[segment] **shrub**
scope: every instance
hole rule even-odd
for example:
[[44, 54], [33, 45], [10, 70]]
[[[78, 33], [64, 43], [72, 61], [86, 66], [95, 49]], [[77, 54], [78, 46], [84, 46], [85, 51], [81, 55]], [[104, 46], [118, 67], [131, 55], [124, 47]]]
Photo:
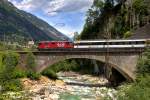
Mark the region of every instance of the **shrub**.
[[42, 75], [44, 75], [52, 79], [57, 79], [57, 74], [56, 73], [60, 71], [76, 71], [80, 68], [76, 67], [78, 66], [76, 62], [74, 61], [76, 60], [64, 60], [66, 61], [62, 61], [58, 63], [53, 65], [46, 69], [42, 72]]
[[123, 94], [125, 95], [120, 95], [118, 96], [118, 100], [149, 100], [150, 94], [149, 95], [150, 91], [150, 83], [149, 85], [150, 81], [150, 76], [148, 75], [144, 76], [146, 77], [140, 77], [134, 84], [133, 82], [130, 88], [125, 90], [126, 91], [122, 91], [125, 92]]
[[122, 92], [124, 93], [119, 92], [124, 95], [119, 95], [118, 98], [118, 100], [149, 100], [150, 96], [150, 50], [148, 50], [141, 56], [143, 57], [139, 59], [137, 70], [138, 74], [138, 76], [135, 82], [131, 84], [131, 87], [130, 87], [124, 91]]
[[78, 66], [76, 62], [73, 60], [64, 60], [66, 61], [62, 61], [56, 64], [55, 64], [48, 68], [49, 69], [53, 70], [54, 72], [65, 71], [71, 71], [72, 69], [72, 71], [77, 69], [77, 65]]
[[22, 86], [20, 82], [20, 80], [14, 79], [10, 80], [8, 80], [3, 82], [2, 86], [3, 86], [2, 90], [5, 91], [18, 91], [22, 90]]
[[47, 69], [49, 70], [46, 70], [41, 74], [48, 77], [52, 79], [57, 79], [57, 76], [56, 72], [53, 71], [53, 70]]
[[30, 52], [27, 54], [26, 61], [26, 66], [28, 69], [28, 71], [26, 71], [27, 77], [33, 80], [38, 80], [40, 78], [40, 74], [35, 72], [34, 71], [34, 70], [36, 66], [35, 57], [32, 52]]
[[35, 66], [36, 66], [35, 57], [33, 54], [34, 53], [29, 52], [27, 55], [26, 61], [26, 65], [29, 70], [34, 70]]
[[14, 73], [13, 71], [13, 76], [15, 79], [20, 78], [26, 77], [27, 76], [26, 71], [21, 70], [23, 69], [15, 68]]
[[128, 38], [133, 34], [129, 31], [128, 30], [125, 34], [124, 32], [124, 38]]
[[138, 71], [137, 69], [138, 74], [142, 75], [146, 74], [150, 74], [150, 49], [146, 50], [146, 51], [139, 60], [137, 67]]
[[13, 78], [13, 73], [17, 64], [18, 64], [18, 61], [19, 55], [15, 53], [7, 52], [9, 53], [4, 53], [2, 56], [2, 64], [3, 68], [1, 72], [1, 77], [0, 75], [1, 79], [2, 80], [9, 80]]
[[0, 74], [3, 69], [2, 61], [2, 57], [3, 53], [0, 52], [0, 70], [1, 68], [0, 72]]
[[20, 80], [15, 79], [13, 75], [14, 72], [17, 64], [18, 64], [19, 55], [15, 53], [11, 52], [6, 52], [8, 53], [4, 53], [2, 56], [2, 69], [0, 73], [0, 84], [2, 87], [4, 92], [5, 91], [16, 91], [21, 90], [21, 86], [22, 87], [19, 81]]
[[34, 72], [30, 70], [25, 73], [27, 73], [27, 77], [33, 80], [38, 80], [40, 78], [41, 74]]
[[3, 65], [7, 66], [5, 67], [9, 67], [12, 68], [10, 66], [14, 67], [18, 64], [19, 58], [19, 54], [11, 52], [6, 52], [8, 53], [4, 53], [2, 56], [2, 61]]

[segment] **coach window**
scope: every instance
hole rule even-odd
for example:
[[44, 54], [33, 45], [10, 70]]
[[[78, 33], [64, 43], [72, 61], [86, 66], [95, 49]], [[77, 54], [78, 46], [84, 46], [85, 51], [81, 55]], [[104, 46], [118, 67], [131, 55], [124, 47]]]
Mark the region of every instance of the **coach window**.
[[87, 45], [87, 43], [79, 43], [79, 45]]
[[95, 42], [94, 44], [91, 42], [89, 42], [88, 45], [93, 45], [91, 44], [95, 45]]
[[102, 42], [99, 43], [99, 44], [96, 45], [104, 45], [104, 43]]
[[136, 41], [133, 41], [132, 44], [136, 44]]
[[135, 41], [135, 44], [141, 44], [143, 42], [139, 41]]
[[70, 45], [74, 44], [72, 42], [68, 42], [69, 46]]
[[131, 40], [129, 43], [130, 44], [132, 44]]
[[121, 44], [124, 45], [127, 43], [123, 41]]
[[111, 42], [111, 45], [117, 45], [117, 42]]
[[130, 43], [127, 41], [126, 40], [125, 45], [128, 45]]
[[135, 41], [137, 45], [138, 44], [142, 44], [142, 41]]
[[140, 41], [139, 45], [140, 44], [145, 44], [147, 42], [143, 41]]
[[119, 45], [119, 42], [112, 42], [112, 45]]
[[115, 42], [116, 45], [122, 45], [122, 43], [120, 42]]
[[104, 45], [107, 45], [109, 43], [105, 42]]
[[112, 42], [108, 42], [109, 45], [112, 45]]
[[97, 45], [104, 45], [104, 42], [101, 42]]
[[120, 45], [120, 42], [114, 42], [115, 45]]
[[90, 45], [98, 45], [100, 43], [98, 42], [93, 42], [95, 43], [90, 43]]
[[111, 42], [108, 44], [113, 45], [117, 44], [115, 43], [117, 42]]

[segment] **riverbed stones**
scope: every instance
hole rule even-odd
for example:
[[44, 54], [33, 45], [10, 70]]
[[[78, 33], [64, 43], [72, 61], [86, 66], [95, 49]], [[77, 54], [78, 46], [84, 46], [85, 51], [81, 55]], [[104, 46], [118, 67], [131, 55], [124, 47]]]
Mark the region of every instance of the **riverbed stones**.
[[60, 87], [66, 86], [65, 85], [64, 81], [60, 80], [56, 80], [55, 82], [55, 86]]
[[[112, 100], [116, 100], [115, 99], [116, 90], [114, 89], [109, 88], [105, 87], [100, 87], [94, 84], [102, 84], [107, 83], [106, 79], [100, 79], [100, 77], [97, 77], [89, 75], [83, 75], [72, 73], [71, 77], [69, 76], [64, 76], [67, 75], [71, 75], [66, 73], [64, 75], [62, 71], [61, 73], [58, 74], [60, 80], [55, 80], [57, 81], [50, 80], [46, 77], [41, 76], [40, 80], [34, 81], [36, 80], [30, 80], [26, 78], [21, 80], [24, 86], [26, 91], [29, 91], [26, 93], [30, 94], [30, 98], [32, 98], [32, 100], [61, 100], [60, 95], [63, 94], [67, 93], [74, 96], [72, 96], [72, 97], [76, 97], [81, 98], [78, 100], [101, 100], [101, 98], [108, 97], [112, 99]], [[76, 84], [66, 84], [67, 82], [74, 83]], [[71, 96], [69, 97], [71, 98]], [[65, 100], [64, 98], [63, 100]]]

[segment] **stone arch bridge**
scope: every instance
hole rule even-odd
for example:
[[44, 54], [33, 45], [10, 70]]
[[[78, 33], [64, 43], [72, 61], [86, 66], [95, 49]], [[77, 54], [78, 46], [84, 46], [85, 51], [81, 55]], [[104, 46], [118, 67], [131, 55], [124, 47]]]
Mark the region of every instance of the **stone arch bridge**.
[[[39, 51], [31, 52], [35, 55], [36, 59], [37, 65], [34, 71], [41, 72], [49, 66], [64, 60], [74, 58], [83, 58], [92, 59], [103, 62], [107, 62], [115, 69], [120, 73], [128, 80], [130, 81], [135, 79], [136, 73], [136, 66], [138, 59], [143, 51], [144, 50], [140, 48], [140, 49], [135, 48], [125, 49], [119, 48], [121, 49], [114, 49], [106, 50], [108, 49], [103, 50], [97, 49], [87, 49], [83, 50], [73, 49], [62, 50], [44, 51]], [[20, 62], [24, 62], [25, 59], [28, 52], [17, 52], [21, 54], [21, 58]], [[25, 66], [24, 63], [20, 63], [23, 64], [20, 66]], [[106, 61], [107, 60], [109, 61]]]

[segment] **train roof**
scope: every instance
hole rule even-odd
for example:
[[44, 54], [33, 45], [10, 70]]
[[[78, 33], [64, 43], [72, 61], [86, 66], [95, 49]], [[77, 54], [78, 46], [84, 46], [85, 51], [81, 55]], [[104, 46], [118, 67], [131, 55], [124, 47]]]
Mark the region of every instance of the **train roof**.
[[71, 41], [41, 41], [38, 43], [49, 42], [73, 42]]
[[145, 41], [150, 40], [150, 39], [133, 39], [135, 40], [131, 39], [116, 39], [118, 40], [114, 39], [105, 40], [107, 39], [103, 40], [84, 40], [78, 41], [74, 41], [74, 43], [86, 43], [99, 42], [127, 42], [140, 41]]

